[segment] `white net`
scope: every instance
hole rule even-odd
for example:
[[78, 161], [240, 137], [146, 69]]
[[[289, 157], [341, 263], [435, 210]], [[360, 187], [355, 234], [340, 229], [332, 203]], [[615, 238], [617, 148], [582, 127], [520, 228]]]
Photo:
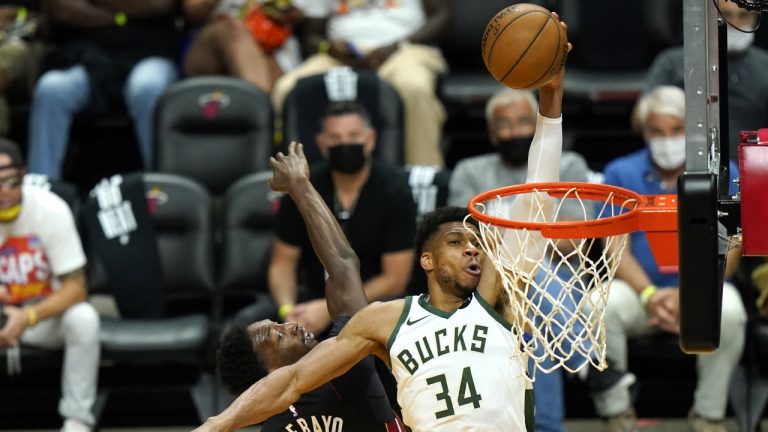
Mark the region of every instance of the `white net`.
[[[547, 373], [559, 367], [574, 373], [590, 364], [601, 370], [605, 368], [606, 327], [603, 322], [609, 287], [627, 242], [627, 234], [598, 238], [555, 239], [543, 237], [539, 231], [524, 229], [510, 229], [480, 222], [480, 244], [498, 271], [506, 296], [501, 297], [506, 303], [507, 318], [517, 334], [523, 334], [521, 361], [527, 363], [522, 366], [529, 369], [528, 360], [532, 365], [527, 377], [534, 381], [537, 368]], [[617, 201], [615, 196], [609, 195], [602, 204], [580, 197], [577, 189], [562, 187], [562, 198], [554, 199], [548, 193], [534, 189], [530, 192], [511, 196], [500, 196], [475, 206], [481, 213], [497, 217], [528, 222], [566, 223], [604, 218], [625, 213], [636, 208], [636, 200]]]

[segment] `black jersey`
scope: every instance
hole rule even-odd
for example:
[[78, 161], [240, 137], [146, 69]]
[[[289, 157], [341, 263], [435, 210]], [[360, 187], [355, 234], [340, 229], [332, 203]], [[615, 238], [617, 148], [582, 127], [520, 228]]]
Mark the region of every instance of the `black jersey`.
[[[367, 357], [351, 368], [348, 372], [304, 395], [286, 411], [269, 418], [262, 426], [261, 432], [313, 432], [400, 431], [406, 431], [401, 421], [394, 413], [378, 375], [372, 357]], [[339, 317], [334, 323], [329, 333], [329, 337], [337, 335], [348, 321], [350, 317]]]

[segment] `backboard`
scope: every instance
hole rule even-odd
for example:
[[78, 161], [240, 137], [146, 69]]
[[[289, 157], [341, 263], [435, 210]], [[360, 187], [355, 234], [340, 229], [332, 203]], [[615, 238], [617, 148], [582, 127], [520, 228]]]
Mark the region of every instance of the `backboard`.
[[724, 41], [724, 29], [719, 31], [718, 12], [712, 0], [684, 0], [684, 55], [686, 110], [686, 170], [678, 179], [678, 206], [680, 313], [680, 343], [683, 350], [690, 353], [711, 352], [719, 347], [724, 264], [725, 253], [719, 245], [720, 231], [718, 217], [719, 198], [728, 198], [729, 182], [727, 141], [727, 121], [721, 121], [727, 114], [727, 90], [722, 88], [728, 85], [719, 78], [727, 75], [722, 69], [727, 63], [720, 64], [718, 52]]

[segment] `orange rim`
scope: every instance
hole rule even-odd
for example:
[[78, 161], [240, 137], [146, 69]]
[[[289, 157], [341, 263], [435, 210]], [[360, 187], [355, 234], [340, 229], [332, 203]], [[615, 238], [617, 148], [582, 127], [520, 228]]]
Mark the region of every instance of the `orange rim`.
[[[477, 195], [468, 204], [468, 210], [475, 219], [484, 223], [506, 228], [540, 231], [545, 238], [585, 238], [604, 237], [628, 233], [636, 230], [651, 231], [677, 231], [677, 218], [676, 197], [672, 195], [642, 195], [624, 188], [609, 185], [575, 182], [550, 182], [548, 183], [531, 183], [504, 187], [487, 191]], [[608, 203], [626, 210], [623, 214], [585, 221], [534, 222], [506, 219], [485, 214], [479, 211], [476, 206], [496, 198], [534, 192], [545, 192], [552, 197], [559, 198], [568, 195], [584, 200]]]

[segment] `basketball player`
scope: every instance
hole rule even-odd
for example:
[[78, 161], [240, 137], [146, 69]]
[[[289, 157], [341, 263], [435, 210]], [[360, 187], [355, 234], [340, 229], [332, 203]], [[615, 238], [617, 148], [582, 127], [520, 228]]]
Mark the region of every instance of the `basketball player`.
[[[303, 394], [344, 373], [367, 355], [374, 354], [390, 366], [398, 382], [398, 401], [403, 411], [403, 419], [412, 431], [532, 431], [532, 398], [521, 368], [519, 341], [509, 325], [494, 308], [501, 303], [496, 271], [490, 264], [483, 270], [484, 257], [477, 241], [478, 227], [465, 228], [463, 221], [467, 213], [463, 208], [448, 207], [425, 215], [417, 229], [416, 246], [422, 268], [427, 273], [428, 295], [370, 304], [355, 314], [338, 336], [326, 340], [316, 346], [294, 364], [273, 371], [242, 394], [222, 413], [210, 419], [196, 431], [229, 431], [260, 422], [286, 409]], [[528, 179], [542, 179], [541, 172], [558, 171], [562, 140], [561, 121], [562, 84], [563, 70], [558, 77], [540, 89], [540, 109], [530, 154], [537, 163], [528, 166], [544, 166], [543, 171], [532, 167]], [[278, 154], [273, 164], [297, 157], [295, 147], [291, 145], [288, 156]]]
[[[334, 216], [308, 178], [308, 168], [302, 146], [291, 143], [289, 156], [272, 161], [273, 174], [271, 185], [277, 191], [287, 192], [294, 201], [305, 222], [311, 243], [327, 274], [325, 289], [328, 311], [334, 321], [328, 336], [336, 336], [353, 315], [368, 304], [360, 274], [359, 260]], [[268, 419], [260, 430], [264, 432], [317, 430], [328, 431], [405, 431], [404, 425], [394, 413], [376, 371], [373, 359], [368, 356], [344, 374], [302, 396], [285, 411]], [[276, 323], [270, 320], [262, 320], [247, 327], [237, 325], [224, 335], [217, 357], [217, 372], [225, 387], [237, 396], [270, 371], [294, 363], [317, 344], [313, 334], [295, 323]]]

